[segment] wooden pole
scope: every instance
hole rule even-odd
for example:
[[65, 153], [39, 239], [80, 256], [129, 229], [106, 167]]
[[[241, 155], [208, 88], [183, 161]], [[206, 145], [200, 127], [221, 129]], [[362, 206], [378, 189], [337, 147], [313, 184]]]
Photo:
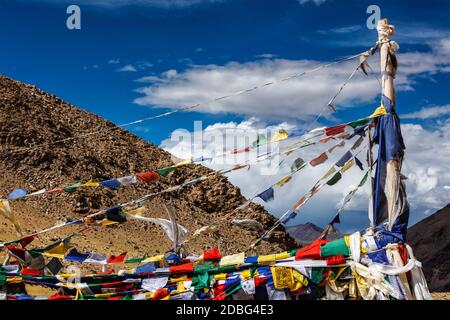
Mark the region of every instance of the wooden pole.
[[[396, 105], [396, 94], [394, 85], [394, 81], [397, 70], [397, 62], [395, 53], [399, 48], [396, 42], [389, 39], [394, 33], [395, 27], [389, 24], [387, 19], [383, 19], [378, 22], [377, 30], [378, 34], [378, 43], [380, 50], [380, 65], [382, 80], [382, 95], [390, 100], [390, 105], [387, 111], [394, 114]], [[385, 189], [387, 202], [383, 216], [387, 215], [388, 221], [388, 229], [391, 230], [395, 221], [404, 211], [406, 202], [406, 194], [401, 179], [401, 169], [402, 157], [400, 154], [397, 158], [391, 159], [387, 162], [386, 175], [386, 184]]]

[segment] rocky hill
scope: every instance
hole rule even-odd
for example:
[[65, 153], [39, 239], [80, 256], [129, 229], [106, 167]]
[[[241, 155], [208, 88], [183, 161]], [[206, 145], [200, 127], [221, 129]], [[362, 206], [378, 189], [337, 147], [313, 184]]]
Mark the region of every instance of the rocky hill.
[[[61, 186], [77, 181], [100, 180], [124, 176], [135, 173], [153, 170], [172, 164], [170, 154], [99, 117], [74, 106], [33, 86], [23, 84], [0, 75], [0, 196], [4, 198], [14, 189], [20, 187], [31, 191]], [[198, 253], [217, 245], [224, 254], [243, 252], [258, 237], [257, 233], [232, 225], [230, 219], [219, 222], [223, 217], [245, 201], [239, 190], [228, 182], [227, 178], [218, 175], [211, 179], [189, 188], [159, 196], [148, 202], [146, 216], [167, 218], [162, 203], [169, 203], [174, 209], [179, 223], [191, 232], [212, 222], [220, 223], [217, 232], [199, 237], [187, 245], [189, 252]], [[74, 193], [63, 192], [12, 202], [12, 208], [21, 226], [29, 232], [53, 225], [59, 220], [78, 218], [110, 206], [135, 199], [147, 193], [159, 191], [213, 171], [198, 165], [190, 165], [179, 169], [153, 184], [139, 183], [112, 191], [105, 188], [83, 188]], [[123, 224], [109, 227], [92, 227], [75, 240], [81, 249], [94, 250], [104, 254], [117, 254], [128, 250], [129, 256], [160, 254], [172, 246], [160, 228], [150, 223], [130, 221]], [[272, 253], [292, 248], [296, 245], [281, 226], [269, 239], [256, 248], [257, 254]], [[255, 219], [265, 227], [271, 226], [275, 219], [260, 206], [253, 203], [247, 211], [236, 213], [231, 217], [238, 219]], [[41, 236], [36, 243], [48, 244], [51, 239], [60, 238], [79, 229], [70, 227]], [[3, 218], [0, 227], [0, 242], [17, 238], [10, 223]], [[91, 131], [103, 131], [98, 134], [52, 145], [52, 141], [70, 138]], [[40, 144], [39, 148], [23, 151], [16, 149]]]
[[409, 228], [407, 236], [407, 240], [413, 249], [417, 259], [422, 262], [424, 271], [430, 291], [446, 292], [450, 292], [450, 276], [449, 272], [450, 268], [450, 204], [429, 217]]

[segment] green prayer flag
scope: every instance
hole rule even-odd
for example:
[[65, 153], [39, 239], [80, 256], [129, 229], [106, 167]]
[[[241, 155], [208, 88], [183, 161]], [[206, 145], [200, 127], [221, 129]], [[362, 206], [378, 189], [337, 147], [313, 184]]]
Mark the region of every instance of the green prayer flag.
[[81, 185], [81, 183], [79, 182], [74, 184], [73, 184], [69, 186], [64, 187], [63, 189], [65, 192], [72, 193], [76, 191]]
[[330, 186], [332, 186], [336, 184], [342, 177], [342, 174], [339, 172], [338, 172], [329, 180], [328, 180], [327, 184]]
[[369, 172], [367, 172], [361, 181], [358, 187], [362, 187], [366, 182], [368, 177]]
[[159, 175], [164, 177], [168, 175], [168, 174], [174, 170], [174, 169], [171, 165], [170, 167], [166, 167], [161, 169], [156, 170], [156, 171]]
[[360, 119], [349, 123], [347, 124], [353, 128], [360, 127], [358, 126], [364, 125], [370, 122], [370, 118], [363, 118], [365, 119]]

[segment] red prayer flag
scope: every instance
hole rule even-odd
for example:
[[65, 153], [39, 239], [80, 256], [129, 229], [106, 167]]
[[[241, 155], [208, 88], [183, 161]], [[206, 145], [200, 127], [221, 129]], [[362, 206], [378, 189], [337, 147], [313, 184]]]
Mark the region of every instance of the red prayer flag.
[[9, 252], [12, 255], [16, 258], [24, 262], [25, 260], [25, 250], [21, 248], [18, 248], [12, 245], [7, 245], [6, 248]]
[[325, 128], [325, 133], [327, 136], [331, 136], [344, 132], [347, 125], [348, 124], [341, 124], [343, 125], [332, 126], [334, 127]]
[[309, 245], [302, 248], [298, 250], [295, 256], [295, 260], [303, 260], [307, 259], [320, 260], [322, 259], [320, 252], [320, 249], [322, 245], [329, 242], [329, 240], [317, 239]]
[[161, 288], [157, 290], [156, 290], [154, 294], [153, 295], [152, 300], [160, 300], [168, 296], [169, 294], [169, 292], [167, 288]]
[[195, 263], [191, 262], [189, 263], [188, 263], [176, 266], [170, 266], [169, 268], [169, 272], [172, 273], [190, 273], [194, 271], [194, 264]]
[[40, 270], [33, 269], [24, 267], [21, 271], [21, 275], [32, 276], [38, 276], [42, 274], [42, 271]]
[[108, 258], [107, 263], [108, 264], [117, 264], [122, 263], [124, 262], [126, 258], [127, 252], [126, 252], [116, 256], [112, 255]]
[[313, 167], [317, 166], [325, 162], [328, 158], [328, 157], [326, 153], [327, 152], [323, 152], [323, 153], [319, 155], [319, 156], [314, 159], [310, 161], [310, 165]]
[[250, 152], [251, 148], [250, 150], [250, 147], [248, 147], [246, 148], [232, 151], [231, 154], [237, 154], [246, 152]]
[[213, 249], [209, 251], [205, 251], [203, 255], [203, 260], [218, 260], [222, 258], [222, 256], [217, 247], [214, 247]]
[[148, 172], [140, 173], [136, 174], [136, 175], [139, 179], [147, 183], [151, 183], [159, 180], [160, 179], [160, 175], [157, 173], [153, 171]]
[[346, 262], [345, 257], [341, 254], [339, 255], [331, 256], [326, 258], [326, 262], [327, 266], [330, 265], [336, 265], [345, 264]]
[[35, 238], [32, 234], [31, 236], [27, 236], [19, 240], [19, 242], [22, 247], [23, 248], [27, 247], [25, 246], [32, 242]]

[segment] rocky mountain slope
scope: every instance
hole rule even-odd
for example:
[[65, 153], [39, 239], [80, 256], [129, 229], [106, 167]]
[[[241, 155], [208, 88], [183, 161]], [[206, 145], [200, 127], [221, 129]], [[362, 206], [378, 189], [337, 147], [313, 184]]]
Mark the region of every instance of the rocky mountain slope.
[[[153, 170], [172, 164], [170, 154], [99, 117], [74, 106], [33, 86], [23, 84], [0, 75], [0, 196], [4, 198], [14, 189], [20, 187], [31, 191], [61, 186], [77, 181], [100, 180], [124, 176], [135, 173]], [[167, 218], [162, 203], [170, 204], [174, 209], [179, 223], [187, 228], [191, 234], [197, 229], [213, 222], [218, 223], [217, 231], [211, 234], [198, 237], [187, 245], [189, 252], [198, 253], [217, 245], [224, 254], [243, 252], [258, 237], [257, 233], [232, 225], [230, 219], [220, 220], [245, 201], [239, 190], [228, 182], [227, 178], [218, 175], [213, 178], [189, 188], [159, 196], [147, 202], [145, 216]], [[113, 191], [103, 188], [83, 188], [74, 193], [63, 192], [12, 202], [12, 208], [18, 221], [26, 231], [30, 232], [54, 225], [58, 220], [78, 218], [110, 206], [136, 199], [145, 194], [162, 190], [213, 171], [198, 165], [190, 165], [179, 169], [155, 183], [147, 184], [142, 182]], [[129, 221], [123, 224], [107, 227], [91, 227], [75, 240], [80, 249], [95, 250], [103, 254], [117, 254], [128, 250], [129, 256], [152, 255], [162, 253], [172, 245], [159, 227], [146, 222]], [[257, 254], [272, 253], [292, 248], [296, 245], [281, 226], [268, 241], [264, 241], [256, 250]], [[253, 203], [246, 211], [233, 214], [230, 218], [241, 219], [255, 219], [267, 228], [276, 220], [260, 206]], [[80, 229], [71, 227], [42, 235], [34, 244], [48, 244], [51, 239], [60, 238]], [[0, 242], [17, 238], [10, 223], [3, 218], [0, 227]], [[69, 138], [97, 130], [102, 133], [62, 143], [50, 144], [52, 141]], [[16, 149], [35, 145], [42, 146], [26, 151]]]
[[409, 228], [407, 236], [407, 240], [413, 249], [417, 259], [422, 262], [424, 271], [430, 291], [449, 292], [450, 286], [450, 204], [429, 217]]

